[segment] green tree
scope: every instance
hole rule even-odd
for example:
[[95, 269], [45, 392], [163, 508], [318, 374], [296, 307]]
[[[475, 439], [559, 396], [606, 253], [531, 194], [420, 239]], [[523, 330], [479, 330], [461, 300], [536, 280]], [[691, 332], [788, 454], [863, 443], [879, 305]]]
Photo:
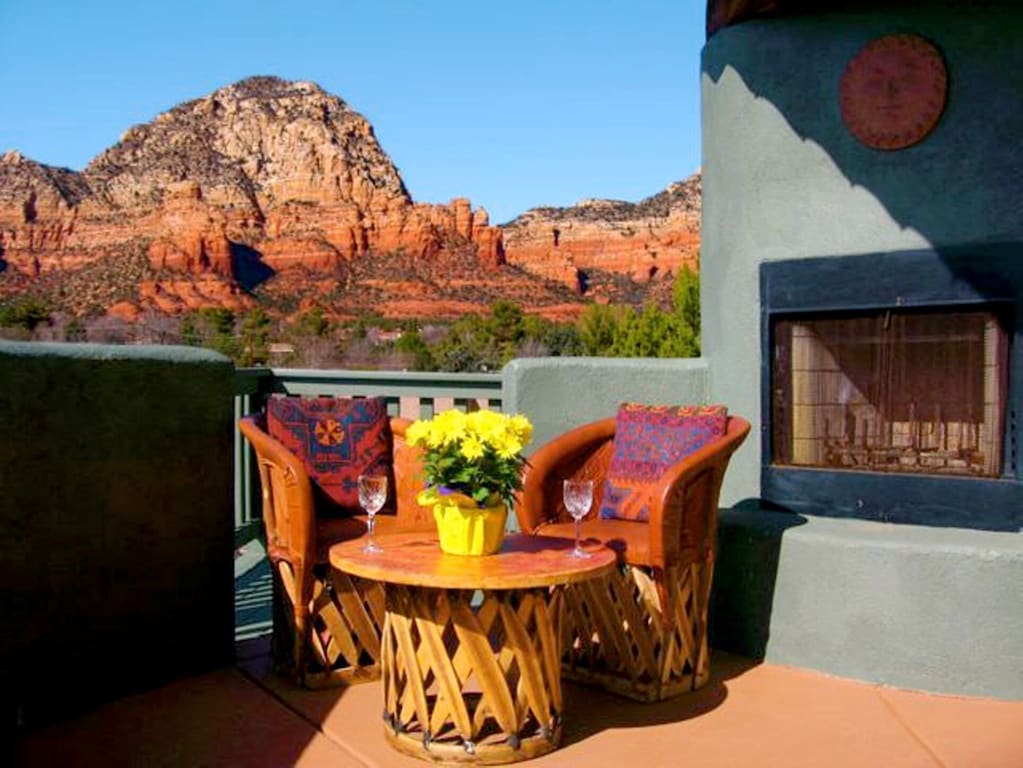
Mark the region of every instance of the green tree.
[[701, 326], [700, 301], [700, 282], [698, 273], [692, 271], [687, 265], [677, 274], [673, 288], [673, 307], [674, 313], [681, 325], [690, 336], [693, 352], [691, 356], [699, 356], [700, 352]]
[[206, 323], [203, 345], [237, 361], [241, 352], [241, 346], [235, 332], [235, 316], [233, 311], [222, 307], [208, 307], [200, 309], [200, 318]]
[[43, 300], [33, 296], [22, 296], [0, 309], [0, 327], [18, 327], [31, 332], [41, 323], [51, 323], [49, 308]]
[[583, 354], [593, 356], [602, 356], [611, 354], [611, 349], [614, 343], [616, 330], [627, 314], [631, 312], [630, 308], [617, 305], [590, 304], [581, 314], [577, 324], [579, 340], [581, 345]]
[[237, 361], [241, 366], [265, 365], [269, 358], [269, 340], [272, 327], [272, 321], [268, 314], [262, 308], [257, 306], [246, 312], [241, 321], [240, 338], [236, 347]]
[[331, 331], [331, 325], [329, 321], [325, 316], [322, 307], [315, 306], [299, 315], [296, 321], [294, 329], [300, 335], [319, 337], [325, 337]]
[[430, 348], [425, 342], [418, 330], [410, 329], [405, 331], [395, 344], [395, 349], [402, 353], [410, 355], [412, 359], [411, 366], [414, 371], [429, 371], [435, 369], [435, 361]]
[[69, 320], [64, 329], [64, 340], [70, 342], [85, 342], [87, 339], [87, 332], [85, 326], [79, 318], [74, 317]]
[[605, 354], [627, 357], [694, 357], [700, 354], [699, 276], [687, 267], [677, 274], [673, 288], [673, 301], [671, 311], [666, 311], [651, 303], [638, 312], [631, 309], [617, 316], [612, 328], [611, 320], [605, 317], [591, 318], [590, 332], [606, 343], [606, 337], [610, 328], [611, 342]]
[[192, 311], [183, 316], [180, 329], [181, 340], [183, 344], [190, 346], [201, 346], [201, 339], [196, 320], [196, 316]]
[[522, 330], [524, 338], [538, 341], [542, 343], [555, 324], [538, 315], [526, 315], [522, 321]]
[[583, 354], [583, 346], [576, 326], [564, 323], [552, 323], [540, 339], [541, 343], [547, 347], [551, 356], [574, 356]]
[[235, 315], [233, 311], [227, 308], [221, 307], [204, 307], [198, 310], [199, 319], [206, 324], [210, 336], [227, 335], [233, 335], [234, 331]]
[[201, 346], [215, 350], [237, 361], [242, 347], [235, 333], [235, 315], [231, 310], [220, 307], [203, 307], [196, 311], [185, 314], [182, 319], [180, 330], [182, 343], [191, 346]]
[[490, 335], [499, 346], [513, 345], [522, 339], [524, 335], [524, 313], [521, 307], [513, 302], [505, 300], [499, 300], [492, 305], [490, 315], [486, 320], [482, 330]]
[[465, 316], [452, 324], [444, 338], [436, 346], [434, 357], [440, 370], [452, 372], [461, 372], [491, 370], [497, 370], [503, 365], [499, 345], [493, 334], [490, 318], [483, 318], [476, 316]]

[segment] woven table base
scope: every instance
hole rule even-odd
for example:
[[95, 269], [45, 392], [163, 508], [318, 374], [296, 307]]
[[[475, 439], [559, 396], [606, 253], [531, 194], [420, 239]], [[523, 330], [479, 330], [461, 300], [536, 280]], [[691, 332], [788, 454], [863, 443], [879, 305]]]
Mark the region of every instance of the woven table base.
[[390, 584], [386, 592], [386, 616], [382, 638], [385, 734], [390, 744], [401, 752], [432, 761], [496, 764], [529, 759], [554, 750], [560, 744], [562, 703], [558, 617], [564, 590], [543, 588], [475, 592]]
[[288, 675], [307, 688], [316, 689], [379, 679], [380, 673], [380, 634], [384, 621], [384, 589], [380, 583], [354, 577], [332, 568], [318, 567], [313, 585], [313, 595], [310, 605], [309, 625], [302, 629], [296, 629], [293, 607], [297, 591], [290, 563], [280, 561], [274, 571], [273, 628], [272, 653], [276, 670]]
[[623, 565], [607, 577], [573, 585], [566, 591], [565, 600], [563, 675], [567, 679], [600, 686], [612, 692], [642, 701], [663, 700], [701, 687], [709, 680], [709, 658], [707, 638], [707, 615], [713, 563], [708, 561], [671, 569], [665, 574], [664, 583], [668, 606], [665, 614], [655, 580], [646, 569]]

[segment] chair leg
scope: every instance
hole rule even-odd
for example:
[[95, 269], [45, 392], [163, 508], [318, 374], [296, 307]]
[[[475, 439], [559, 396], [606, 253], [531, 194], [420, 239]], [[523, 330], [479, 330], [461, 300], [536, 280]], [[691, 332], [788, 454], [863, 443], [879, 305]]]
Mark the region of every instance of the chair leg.
[[295, 606], [296, 585], [291, 565], [281, 560], [275, 569], [273, 650], [275, 669], [293, 678], [298, 684], [314, 689], [373, 680], [379, 678], [380, 639], [384, 616], [384, 597], [382, 584], [355, 578], [334, 569], [318, 566], [314, 578], [312, 599], [308, 606]]
[[667, 610], [665, 614], [653, 575], [647, 569], [624, 565], [604, 579], [573, 585], [566, 593], [563, 635], [565, 652], [561, 661], [564, 678], [602, 687], [610, 691], [642, 701], [662, 700], [697, 689], [709, 681], [709, 656], [707, 642], [707, 608], [713, 563], [695, 563], [668, 569], [664, 574]]

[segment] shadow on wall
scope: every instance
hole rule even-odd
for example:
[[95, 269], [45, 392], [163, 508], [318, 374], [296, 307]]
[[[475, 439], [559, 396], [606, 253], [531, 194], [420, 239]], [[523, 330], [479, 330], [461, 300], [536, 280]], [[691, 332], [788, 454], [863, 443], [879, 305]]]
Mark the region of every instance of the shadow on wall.
[[110, 699], [232, 662], [232, 405], [234, 369], [229, 360], [210, 351], [178, 347], [119, 347], [83, 344], [24, 344], [0, 342], [0, 582], [3, 586], [0, 643], [0, 744], [10, 727], [35, 726], [85, 710]]
[[[717, 31], [704, 46], [702, 66], [704, 89], [705, 250], [714, 257], [707, 295], [725, 300], [738, 282], [744, 290], [755, 285], [757, 265], [768, 261], [873, 254], [900, 256], [931, 253], [941, 264], [925, 273], [940, 291], [919, 300], [917, 306], [951, 304], [962, 294], [977, 304], [987, 301], [1015, 302], [1015, 349], [1023, 348], [1023, 293], [1008, 282], [1023, 260], [1023, 216], [1018, 183], [1023, 174], [1023, 145], [1017, 138], [1023, 119], [1023, 49], [1018, 40], [1023, 10], [1017, 2], [992, 2], [966, 11], [963, 3], [944, 0], [923, 3], [862, 1], [841, 4], [842, 11], [811, 12], [801, 3], [778, 3], [790, 9], [789, 15], [743, 22]], [[848, 63], [869, 43], [887, 35], [908, 33], [924, 38], [939, 49], [948, 73], [947, 103], [934, 129], [917, 143], [899, 150], [874, 149], [858, 140], [843, 122], [839, 88]], [[897, 307], [917, 275], [898, 282], [887, 268], [811, 288], [830, 300], [826, 312], [863, 306]], [[725, 313], [711, 311], [710, 333], [726, 331], [717, 342], [732, 345], [720, 358], [726, 368], [740, 364], [737, 347], [752, 355], [767, 346], [762, 328], [759, 340], [753, 311], [722, 320]], [[714, 378], [733, 400], [756, 401], [764, 418], [769, 390], [754, 383], [727, 381], [739, 370], [716, 370]], [[1008, 413], [1022, 409], [1023, 356], [1013, 352]], [[750, 493], [757, 468], [751, 460], [741, 466]], [[1004, 474], [1019, 483], [1023, 473], [1008, 460]], [[841, 290], [851, 299], [841, 308], [833, 298]]]
[[783, 536], [788, 529], [805, 524], [807, 519], [798, 514], [762, 514], [768, 507], [758, 499], [746, 499], [730, 509], [721, 510], [713, 585], [709, 613], [709, 639], [712, 647], [757, 659], [765, 658], [770, 632], [772, 608]]
[[[983, 11], [963, 12], [961, 3], [934, 2], [926, 10], [880, 6], [873, 12], [807, 15], [748, 22], [719, 31], [704, 48], [703, 74], [720, 86], [727, 70], [738, 76], [755, 99], [769, 101], [799, 138], [820, 146], [851, 186], [865, 188], [903, 229], [915, 230], [936, 248], [955, 244], [1023, 241], [1023, 218], [1019, 205], [1018, 181], [1023, 171], [1023, 143], [1018, 141], [1018, 130], [1023, 121], [1023, 47], [1018, 44], [1018, 31], [1023, 12], [1009, 3], [986, 5]], [[949, 81], [946, 107], [934, 130], [918, 144], [896, 151], [875, 150], [859, 142], [842, 122], [839, 105], [839, 84], [847, 63], [870, 41], [884, 35], [909, 32], [935, 43], [945, 60]], [[814, 209], [817, 185], [802, 186], [807, 168], [791, 166], [793, 183], [778, 184], [779, 193], [790, 197], [783, 204], [798, 209]], [[776, 174], [785, 174], [784, 159], [771, 157], [764, 160]], [[807, 227], [826, 228], [828, 224], [800, 218]], [[850, 212], [843, 208], [836, 212], [845, 217]], [[770, 142], [771, 136], [752, 136]]]

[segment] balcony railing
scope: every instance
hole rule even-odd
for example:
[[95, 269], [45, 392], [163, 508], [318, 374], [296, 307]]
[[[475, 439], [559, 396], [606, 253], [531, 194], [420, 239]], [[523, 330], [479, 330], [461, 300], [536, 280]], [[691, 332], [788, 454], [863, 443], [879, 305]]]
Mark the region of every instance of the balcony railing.
[[[311, 396], [318, 395], [356, 397], [381, 396], [386, 397], [389, 415], [414, 419], [431, 417], [434, 413], [452, 408], [502, 410], [502, 374], [470, 374], [328, 370], [258, 368], [254, 369], [237, 369], [235, 399], [235, 418], [261, 411], [268, 396], [278, 393]], [[239, 432], [235, 429], [235, 497], [234, 502], [236, 531], [242, 532], [249, 529], [260, 520], [260, 497], [253, 453]]]

